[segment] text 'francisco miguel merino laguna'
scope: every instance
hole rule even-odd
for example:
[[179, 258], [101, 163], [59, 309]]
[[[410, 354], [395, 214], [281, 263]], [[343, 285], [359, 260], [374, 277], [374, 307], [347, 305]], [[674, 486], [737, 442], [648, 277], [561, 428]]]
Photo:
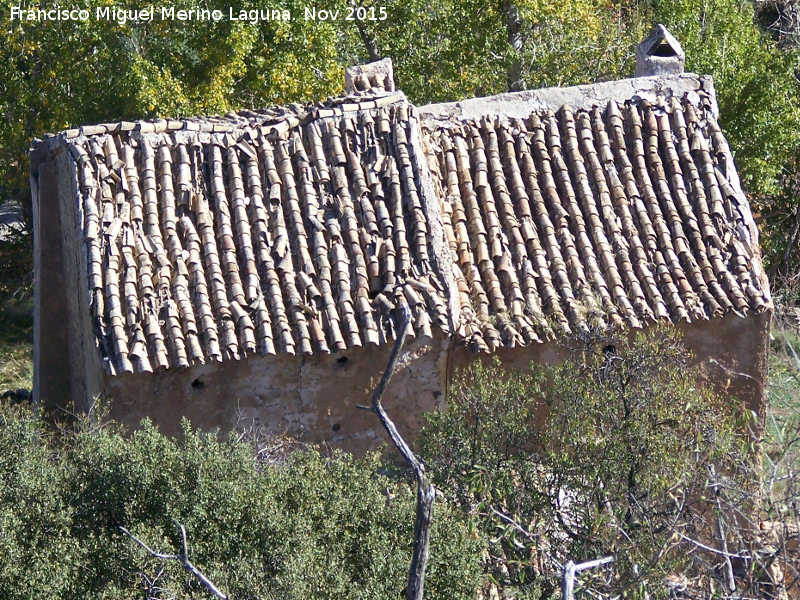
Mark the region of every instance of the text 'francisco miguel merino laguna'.
[[[177, 9], [173, 7], [167, 7], [136, 9], [127, 9], [110, 6], [94, 8], [94, 14], [89, 9], [26, 8], [11, 6], [11, 21], [88, 21], [93, 15], [95, 20], [114, 21], [122, 25], [128, 22], [148, 22], [154, 19], [188, 21], [218, 21], [226, 19], [232, 21], [245, 21], [253, 24], [262, 21], [290, 21], [293, 17], [288, 9], [255, 9], [249, 10], [228, 8], [227, 14], [221, 10], [199, 9]], [[332, 21], [341, 18], [348, 20], [385, 20], [387, 16], [385, 7], [371, 7], [367, 9], [360, 7], [348, 7], [346, 15], [338, 10], [325, 10], [308, 7], [304, 9], [303, 19], [307, 21]]]
[[164, 20], [193, 21], [219, 21], [223, 20], [255, 22], [264, 21], [288, 21], [292, 19], [290, 11], [286, 9], [239, 10], [229, 7], [227, 13], [220, 10], [200, 9], [177, 9], [171, 6], [166, 7], [137, 9], [127, 9], [116, 7], [95, 7], [94, 13], [86, 9], [62, 9], [24, 8], [13, 6], [11, 10], [11, 20], [28, 21], [87, 21], [92, 17], [98, 21], [113, 21], [123, 25], [129, 22], [149, 22], [157, 19]]

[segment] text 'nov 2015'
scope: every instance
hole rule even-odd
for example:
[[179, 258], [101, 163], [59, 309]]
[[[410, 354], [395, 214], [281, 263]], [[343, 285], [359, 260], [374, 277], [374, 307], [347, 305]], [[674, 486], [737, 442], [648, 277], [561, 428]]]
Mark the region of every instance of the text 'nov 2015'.
[[[115, 22], [122, 26], [128, 23], [140, 23], [158, 20], [167, 21], [238, 21], [253, 24], [266, 21], [292, 21], [295, 17], [289, 9], [241, 9], [229, 6], [227, 10], [198, 8], [188, 9], [171, 6], [149, 7], [135, 9], [112, 6], [97, 7], [92, 10], [84, 8], [53, 8], [12, 6], [10, 10], [11, 21], [30, 22], [63, 21], [87, 21], [91, 20]], [[382, 21], [388, 19], [387, 8], [382, 6], [362, 7], [350, 6], [343, 10], [337, 9], [320, 9], [316, 7], [303, 7], [302, 18], [306, 21], [325, 22], [342, 20], [349, 21]]]

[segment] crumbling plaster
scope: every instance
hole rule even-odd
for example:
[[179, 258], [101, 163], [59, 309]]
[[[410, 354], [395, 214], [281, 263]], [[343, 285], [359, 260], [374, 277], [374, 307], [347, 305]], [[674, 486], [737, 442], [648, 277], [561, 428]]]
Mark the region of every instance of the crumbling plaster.
[[[165, 434], [178, 434], [184, 417], [203, 430], [231, 431], [255, 425], [308, 442], [330, 444], [359, 455], [386, 441], [385, 433], [373, 413], [357, 408], [370, 405], [371, 396], [387, 364], [391, 346], [361, 348], [340, 355], [292, 357], [251, 357], [241, 361], [198, 365], [182, 370], [143, 375], [106, 376], [105, 393], [112, 398], [111, 417], [135, 427], [144, 416], [153, 420]], [[424, 413], [447, 406], [445, 400], [454, 378], [476, 360], [491, 362], [497, 357], [505, 367], [527, 370], [532, 363], [552, 365], [562, 362], [570, 353], [564, 346], [554, 343], [537, 344], [523, 348], [501, 349], [494, 355], [476, 355], [439, 332], [434, 339], [411, 340], [385, 395], [383, 404], [406, 438], [413, 441], [424, 424]], [[703, 383], [763, 416], [766, 363], [770, 312], [744, 318], [733, 315], [681, 328], [686, 346], [703, 372]]]
[[[111, 398], [111, 418], [135, 426], [145, 417], [152, 419], [164, 433], [178, 434], [185, 416], [196, 427], [206, 430], [219, 429], [223, 431], [259, 426], [309, 442], [333, 444], [358, 454], [374, 448], [384, 435], [376, 415], [356, 407], [370, 405], [371, 396], [388, 362], [391, 345], [362, 348], [333, 355], [250, 357], [243, 360], [197, 365], [186, 369], [148, 374], [106, 376], [104, 384], [105, 394]], [[413, 438], [422, 425], [424, 413], [443, 406], [448, 377], [451, 342], [449, 337], [438, 333], [434, 339], [409, 340], [402, 361], [384, 396], [384, 406], [396, 421], [403, 435]]]

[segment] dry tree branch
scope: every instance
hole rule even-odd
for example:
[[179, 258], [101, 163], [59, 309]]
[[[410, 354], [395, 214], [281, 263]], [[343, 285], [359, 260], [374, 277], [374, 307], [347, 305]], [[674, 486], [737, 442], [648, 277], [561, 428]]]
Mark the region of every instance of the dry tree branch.
[[748, 554], [736, 554], [717, 549], [702, 543], [687, 536], [680, 532], [676, 532], [679, 537], [685, 541], [692, 544], [701, 549], [724, 557], [730, 559], [748, 560], [752, 557]]
[[377, 415], [393, 443], [414, 470], [417, 482], [417, 496], [416, 517], [414, 529], [413, 553], [406, 596], [407, 600], [423, 600], [425, 573], [429, 556], [430, 533], [435, 495], [435, 489], [426, 476], [424, 465], [417, 457], [403, 438], [381, 404], [382, 397], [398, 363], [411, 321], [411, 315], [407, 305], [403, 305], [403, 320], [386, 369], [372, 397], [372, 406], [360, 408], [373, 412]]
[[577, 564], [570, 560], [564, 565], [562, 580], [562, 600], [574, 600], [574, 584], [577, 573], [585, 570], [590, 569], [607, 564], [615, 560], [613, 556], [601, 558]]
[[528, 531], [513, 519], [507, 515], [493, 507], [492, 508], [492, 514], [498, 517], [524, 536], [530, 540], [535, 541], [539, 538], [532, 533]]
[[129, 530], [122, 526], [119, 526], [119, 530], [128, 536], [153, 557], [162, 560], [177, 560], [213, 594], [222, 600], [229, 600], [227, 595], [220, 591], [213, 582], [209, 580], [206, 576], [189, 561], [189, 554], [186, 530], [183, 524], [176, 522], [181, 534], [181, 551], [177, 554], [169, 554], [157, 552], [149, 547], [141, 540], [132, 534]]
[[138, 574], [141, 578], [146, 588], [145, 595], [146, 600], [154, 600], [162, 598], [162, 589], [158, 585], [158, 580], [164, 575], [165, 569], [164, 565], [161, 565], [157, 573], [151, 578], [143, 571]]

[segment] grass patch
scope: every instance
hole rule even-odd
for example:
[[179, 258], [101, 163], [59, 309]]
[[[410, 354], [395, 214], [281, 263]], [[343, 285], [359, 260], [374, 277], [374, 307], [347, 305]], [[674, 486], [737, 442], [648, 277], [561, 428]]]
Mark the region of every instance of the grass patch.
[[768, 403], [765, 433], [765, 449], [770, 459], [777, 460], [781, 459], [787, 468], [796, 469], [800, 468], [800, 444], [797, 438], [800, 421], [800, 308], [778, 306], [772, 327], [769, 367]]
[[0, 348], [0, 392], [7, 390], [32, 389], [33, 372], [32, 347], [32, 343], [20, 343]]
[[31, 389], [33, 376], [32, 350], [33, 346], [33, 294], [32, 273], [29, 256], [27, 240], [23, 239], [12, 243], [6, 242], [0, 243], [0, 393], [8, 390]]

